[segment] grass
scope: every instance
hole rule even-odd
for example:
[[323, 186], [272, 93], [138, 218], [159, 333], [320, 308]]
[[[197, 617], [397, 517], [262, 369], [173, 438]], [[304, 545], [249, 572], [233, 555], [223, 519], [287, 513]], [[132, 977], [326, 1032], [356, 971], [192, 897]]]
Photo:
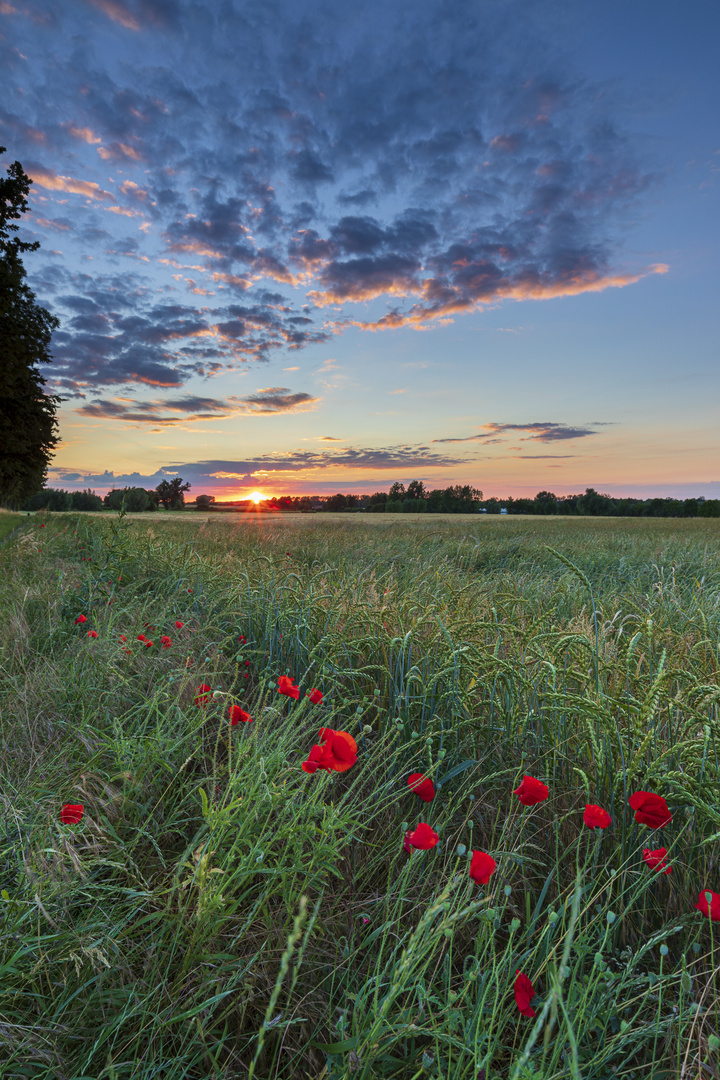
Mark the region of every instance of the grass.
[[[227, 1078], [517, 1080], [712, 1077], [720, 1075], [719, 926], [694, 909], [701, 889], [720, 891], [719, 685], [720, 591], [717, 523], [711, 520], [523, 519], [370, 522], [359, 516], [189, 520], [40, 514], [0, 548], [0, 749], [4, 834], [0, 833], [1, 1077], [52, 1080]], [[357, 763], [344, 774], [301, 770], [321, 726], [350, 732], [358, 743]], [[637, 789], [665, 796], [674, 820], [659, 832], [637, 824], [626, 800]], [[549, 799], [526, 809], [512, 793], [526, 773], [548, 784]], [[423, 820], [441, 836], [433, 850], [404, 852], [403, 835]], [[520, 1015], [513, 992], [516, 969], [533, 980], [535, 1019]], [[487, 886], [470, 880], [471, 851], [490, 852], [498, 865]], [[585, 803], [601, 804], [613, 817], [610, 829], [592, 832], [581, 823]], [[434, 778], [436, 798], [422, 803], [406, 784], [412, 771]], [[672, 874], [649, 871], [641, 852], [665, 845]], [[303, 689], [297, 703], [277, 692], [277, 678], [289, 673]], [[230, 727], [226, 710], [234, 702], [252, 714], [253, 722]], [[60, 824], [63, 803], [84, 805], [79, 825]], [[193, 703], [203, 682], [215, 692], [206, 708]], [[316, 686], [325, 697], [317, 706], [303, 695]]]
[[23, 515], [3, 510], [0, 509], [0, 543], [21, 524], [23, 520]]

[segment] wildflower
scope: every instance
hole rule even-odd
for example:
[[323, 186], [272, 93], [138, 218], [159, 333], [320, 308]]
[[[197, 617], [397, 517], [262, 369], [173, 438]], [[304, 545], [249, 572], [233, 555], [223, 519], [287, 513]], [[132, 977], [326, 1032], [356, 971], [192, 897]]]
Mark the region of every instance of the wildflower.
[[121, 650], [124, 652], [129, 654], [133, 653], [132, 652], [131, 648], [125, 647]]
[[45, 528], [46, 527], [45, 524], [41, 524], [40, 526], [41, 528]]
[[94, 630], [89, 630], [86, 635], [90, 638], [96, 638], [98, 637], [98, 633]]
[[420, 822], [415, 830], [406, 832], [403, 846], [406, 852], [410, 853], [411, 846], [421, 850], [428, 850], [434, 847], [439, 841], [439, 836], [430, 826], [423, 822]]
[[248, 660], [245, 661], [245, 666], [248, 667], [250, 666], [250, 661]]
[[196, 695], [197, 695], [194, 699], [194, 704], [199, 707], [205, 707], [211, 699], [211, 695], [212, 687], [207, 684], [203, 684], [197, 688]]
[[299, 699], [300, 692], [299, 687], [293, 685], [294, 680], [287, 676], [281, 676], [278, 680], [278, 691], [282, 694], [290, 697], [295, 700]]
[[249, 674], [246, 673], [244, 676], [244, 679], [248, 679], [250, 678]]
[[84, 811], [83, 805], [79, 804], [63, 804], [60, 811], [60, 819], [62, 823], [69, 824], [77, 824], [82, 818]]
[[146, 639], [145, 635], [141, 633], [137, 636], [136, 640], [141, 641], [145, 641]]
[[246, 643], [246, 639], [244, 636], [240, 636], [238, 640], [240, 644], [244, 644]]
[[523, 973], [516, 969], [516, 977], [514, 985], [514, 993], [517, 1006], [521, 1014], [530, 1018], [535, 1018], [536, 1012], [531, 1007], [530, 1003], [535, 993], [531, 980]]
[[320, 704], [323, 699], [323, 694], [317, 689], [313, 688], [308, 692], [307, 696], [312, 704]]
[[316, 772], [318, 768], [330, 771], [345, 772], [357, 762], [356, 754], [357, 744], [349, 733], [322, 727], [319, 732], [319, 737], [324, 745], [315, 744], [312, 748], [306, 761], [302, 763], [302, 769], [306, 772], [312, 774]]
[[160, 640], [162, 648], [170, 648], [172, 645], [172, 641], [170, 637], [166, 635], [163, 635]]
[[153, 647], [154, 644], [152, 640], [146, 639], [145, 638], [144, 643], [145, 647], [148, 648]]
[[611, 817], [602, 807], [592, 804], [586, 804], [583, 816], [583, 820], [586, 826], [590, 828], [595, 828], [606, 829], [611, 823]]
[[549, 790], [547, 786], [540, 781], [533, 777], [525, 775], [519, 788], [514, 790], [512, 794], [517, 794], [521, 803], [525, 806], [531, 806], [547, 799], [549, 794]]
[[667, 849], [664, 847], [652, 850], [648, 848], [643, 848], [643, 859], [649, 868], [663, 874], [668, 874], [672, 872], [672, 867], [666, 865]]
[[184, 623], [182, 621], [176, 620], [174, 625], [177, 630], [181, 629], [184, 627]]
[[628, 801], [631, 808], [636, 811], [635, 816], [636, 822], [647, 825], [654, 829], [669, 824], [672, 820], [672, 816], [664, 798], [654, 793], [641, 791], [632, 795]]
[[83, 624], [88, 621], [87, 620], [86, 616], [84, 614], [80, 614], [74, 621], [76, 625], [79, 624]]
[[246, 712], [236, 705], [231, 705], [229, 708], [229, 718], [232, 725], [236, 725], [240, 722], [247, 723], [252, 722], [252, 717]]
[[156, 628], [155, 626], [148, 623], [144, 623], [144, 628], [149, 629], [152, 631]]
[[432, 801], [436, 794], [434, 786], [431, 780], [418, 773], [413, 773], [408, 778], [408, 785], [423, 801], [428, 802]]
[[699, 894], [698, 901], [693, 907], [699, 910], [707, 917], [714, 921], [720, 921], [720, 894], [708, 890], [704, 890]]
[[126, 643], [127, 639], [126, 635], [121, 634], [118, 640], [122, 643]]
[[490, 876], [495, 872], [497, 864], [493, 857], [484, 852], [474, 850], [472, 856], [470, 866], [470, 877], [479, 884], [488, 884]]

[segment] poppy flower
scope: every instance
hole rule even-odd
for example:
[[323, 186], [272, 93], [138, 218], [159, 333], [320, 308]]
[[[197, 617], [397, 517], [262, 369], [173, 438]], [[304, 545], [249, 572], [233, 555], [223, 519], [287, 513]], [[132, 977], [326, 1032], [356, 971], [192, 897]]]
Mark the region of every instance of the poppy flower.
[[231, 722], [231, 725], [236, 725], [240, 722], [248, 723], [252, 721], [252, 717], [246, 712], [236, 705], [231, 705], [229, 708], [229, 718]]
[[436, 792], [432, 781], [419, 773], [413, 773], [408, 778], [408, 785], [423, 801], [429, 802], [434, 799]]
[[312, 775], [319, 769], [342, 772], [346, 771], [356, 763], [357, 744], [349, 733], [322, 727], [319, 732], [319, 737], [324, 745], [313, 745], [307, 760], [302, 763], [302, 769]]
[[540, 781], [533, 777], [525, 775], [519, 788], [514, 790], [512, 794], [517, 794], [522, 805], [529, 806], [534, 805], [547, 799], [549, 794], [549, 790], [547, 786]]
[[[720, 921], [720, 894], [708, 890], [703, 890], [699, 895], [698, 902], [693, 906], [713, 921]], [[708, 894], [712, 898], [708, 903]]]
[[323, 694], [317, 689], [313, 688], [308, 692], [307, 696], [312, 704], [320, 704], [323, 699]]
[[299, 699], [300, 693], [299, 687], [293, 685], [294, 680], [287, 676], [281, 676], [278, 680], [278, 691], [282, 694], [290, 697], [295, 700]]
[[583, 816], [583, 820], [586, 826], [590, 828], [595, 828], [606, 829], [611, 823], [611, 818], [607, 811], [598, 805], [590, 804], [586, 804]]
[[154, 644], [152, 640], [146, 639], [145, 638], [144, 643], [145, 647], [149, 648], [153, 646]]
[[531, 1007], [530, 1003], [535, 993], [531, 980], [523, 973], [516, 969], [516, 977], [514, 985], [514, 994], [518, 1009], [522, 1015], [533, 1019], [537, 1013]]
[[83, 805], [79, 804], [63, 804], [60, 811], [60, 819], [62, 823], [69, 824], [77, 824], [82, 818], [84, 811]]
[[125, 643], [127, 641], [127, 637], [125, 635], [121, 634], [118, 639], [121, 643]]
[[137, 636], [136, 640], [141, 641], [145, 641], [146, 639], [145, 635], [141, 633]]
[[46, 527], [45, 524], [41, 524], [40, 526], [41, 528], [45, 528]]
[[246, 639], [244, 636], [240, 636], [238, 640], [240, 644], [242, 644], [246, 643]]
[[176, 629], [181, 629], [184, 627], [184, 623], [182, 621], [176, 620], [174, 626], [175, 624]]
[[166, 635], [163, 635], [160, 640], [163, 648], [170, 648], [172, 645], [172, 641], [170, 637]]
[[250, 678], [249, 674], [246, 673], [244, 676], [244, 679], [248, 679]]
[[144, 628], [149, 629], [152, 631], [155, 629], [155, 626], [148, 623], [144, 623]]
[[641, 791], [633, 794], [628, 801], [631, 808], [636, 811], [635, 816], [636, 822], [647, 825], [654, 829], [669, 824], [672, 820], [672, 816], [664, 798], [654, 793]]
[[86, 616], [84, 614], [80, 614], [74, 621], [76, 625], [79, 624], [83, 624], [88, 621], [87, 620]]
[[250, 666], [250, 661], [248, 660], [245, 661], [245, 666], [248, 667]]
[[439, 841], [439, 836], [430, 826], [421, 821], [415, 829], [416, 830], [406, 832], [403, 846], [406, 852], [410, 853], [412, 847], [422, 850], [428, 850], [436, 846]]
[[211, 699], [211, 695], [212, 687], [207, 684], [203, 684], [197, 688], [197, 695], [194, 699], [194, 705], [201, 707], [205, 707]]
[[672, 867], [666, 865], [667, 849], [664, 847], [652, 850], [648, 848], [643, 848], [643, 859], [649, 868], [663, 874], [668, 874], [672, 872]]
[[493, 857], [484, 852], [474, 850], [472, 856], [470, 866], [470, 877], [479, 884], [488, 884], [490, 876], [495, 872], [497, 864]]
[[93, 630], [89, 630], [86, 635], [90, 638], [95, 638], [99, 637], [97, 632]]
[[121, 650], [124, 652], [129, 654], [133, 653], [132, 652], [131, 648], [125, 647]]

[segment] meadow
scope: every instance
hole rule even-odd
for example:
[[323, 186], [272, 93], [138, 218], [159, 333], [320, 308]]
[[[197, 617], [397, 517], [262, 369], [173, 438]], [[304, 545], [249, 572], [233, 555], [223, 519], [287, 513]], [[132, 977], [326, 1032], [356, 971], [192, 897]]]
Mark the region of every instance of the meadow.
[[610, 1080], [615, 1077], [708, 1079], [720, 1076], [720, 555], [720, 523], [712, 519], [561, 519], [331, 515], [235, 517], [36, 514], [0, 544], [0, 801], [0, 1075], [5, 1080], [220, 1080], [371, 1080]]

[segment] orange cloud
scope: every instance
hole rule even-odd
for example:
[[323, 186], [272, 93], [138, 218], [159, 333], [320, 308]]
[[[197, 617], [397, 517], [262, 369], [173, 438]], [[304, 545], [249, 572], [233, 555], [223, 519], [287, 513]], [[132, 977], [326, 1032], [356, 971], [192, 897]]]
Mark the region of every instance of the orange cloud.
[[74, 137], [82, 140], [91, 145], [101, 143], [101, 138], [95, 135], [92, 130], [86, 127], [80, 128], [73, 126], [69, 126], [67, 129], [70, 135]]
[[136, 18], [126, 9], [124, 5], [116, 0], [89, 0], [94, 6], [114, 22], [118, 23], [128, 29], [136, 30], [140, 30], [140, 25]]
[[124, 157], [136, 161], [142, 160], [141, 154], [133, 147], [119, 142], [114, 142], [107, 148], [100, 146], [97, 152], [103, 160], [120, 160]]
[[97, 183], [85, 181], [57, 174], [40, 167], [34, 167], [29, 174], [32, 180], [41, 187], [50, 190], [55, 190], [78, 194], [93, 199], [111, 199], [115, 197], [110, 193], [101, 189]]

